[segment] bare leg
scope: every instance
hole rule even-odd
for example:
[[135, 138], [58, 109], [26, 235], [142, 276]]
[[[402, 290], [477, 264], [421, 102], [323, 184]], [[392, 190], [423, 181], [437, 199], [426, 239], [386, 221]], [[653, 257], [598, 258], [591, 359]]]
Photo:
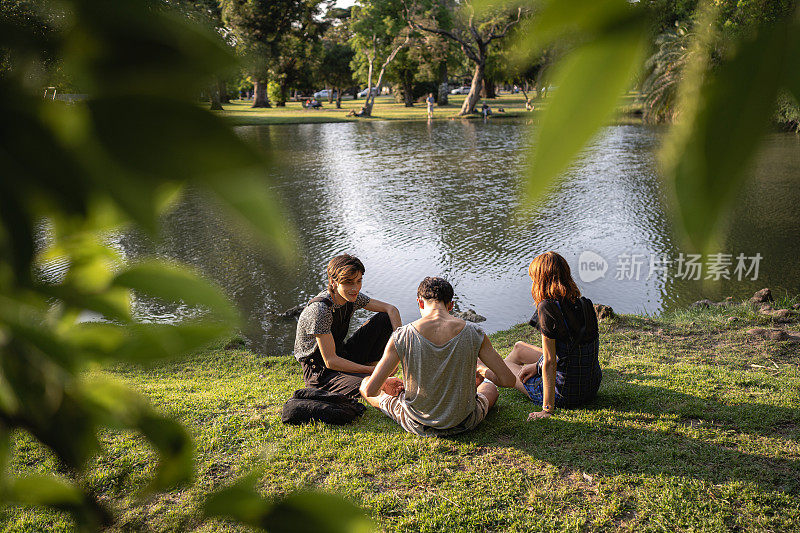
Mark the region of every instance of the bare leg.
[[[504, 361], [507, 367], [517, 376], [515, 388], [527, 396], [527, 391], [519, 378], [522, 367], [529, 364], [534, 364], [538, 362], [542, 355], [542, 350], [535, 346], [520, 341], [516, 343], [510, 354]], [[493, 372], [487, 369], [486, 375], [490, 380], [495, 377]], [[483, 365], [479, 361], [479, 367]]]
[[543, 354], [542, 349], [533, 345], [519, 341], [515, 345], [508, 357], [505, 359], [506, 363], [514, 363], [518, 365], [537, 363]]
[[494, 406], [499, 396], [498, 388], [492, 383], [483, 382], [477, 389], [477, 392], [480, 393], [486, 397], [488, 401], [490, 410]]

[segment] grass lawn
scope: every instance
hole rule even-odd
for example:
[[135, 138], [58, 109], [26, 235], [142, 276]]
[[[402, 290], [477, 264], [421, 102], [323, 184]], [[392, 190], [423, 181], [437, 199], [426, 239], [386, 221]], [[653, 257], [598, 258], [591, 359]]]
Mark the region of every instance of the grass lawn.
[[[300, 102], [287, 102], [285, 107], [278, 107], [253, 109], [250, 101], [236, 100], [223, 106], [225, 110], [217, 114], [232, 120], [236, 125], [283, 124], [383, 120], [427, 120], [427, 109], [424, 102], [418, 102], [409, 108], [400, 103], [396, 103], [393, 96], [378, 96], [375, 102], [371, 118], [359, 118], [346, 115], [352, 110], [359, 111], [366, 101], [363, 97], [357, 100], [342, 99], [342, 109], [335, 109], [335, 103], [328, 103], [327, 99], [322, 99], [323, 108], [315, 110], [303, 108]], [[525, 101], [521, 94], [513, 95], [506, 94], [494, 99], [486, 100], [494, 112], [492, 119], [498, 118], [526, 116]], [[444, 120], [452, 118], [458, 113], [465, 97], [461, 95], [450, 95], [448, 107], [435, 107], [434, 120]], [[498, 113], [498, 108], [503, 108], [506, 113]]]
[[[154, 403], [189, 426], [197, 448], [197, 479], [191, 487], [138, 503], [131, 495], [145, 484], [153, 466], [153, 455], [140, 438], [128, 433], [107, 433], [103, 438], [107, 453], [93, 462], [86, 483], [116, 507], [121, 517], [120, 530], [162, 530], [233, 531], [242, 529], [225, 522], [200, 523], [195, 515], [205, 493], [257, 467], [263, 472], [260, 487], [268, 497], [307, 487], [336, 493], [362, 506], [381, 530], [398, 532], [445, 531], [633, 530], [638, 531], [703, 530], [800, 531], [800, 356], [797, 344], [757, 339], [746, 333], [750, 327], [769, 327], [770, 320], [744, 307], [673, 313], [655, 318], [621, 316], [601, 323], [601, 363], [605, 374], [598, 399], [587, 408], [559, 411], [556, 417], [535, 423], [524, 422], [533, 405], [515, 390], [502, 390], [498, 404], [476, 431], [450, 439], [411, 437], [373, 408], [352, 426], [285, 426], [279, 421], [282, 404], [302, 383], [298, 364], [289, 356], [259, 356], [244, 350], [214, 350], [186, 360], [145, 369], [126, 367], [107, 371], [147, 394]], [[6, 509], [0, 516], [4, 531], [70, 530], [71, 521], [58, 512]], [[50, 456], [23, 434], [15, 436], [13, 469], [22, 472], [59, 470]], [[539, 343], [529, 326], [518, 326], [491, 336], [500, 353], [507, 353], [518, 339]]]
[[[342, 109], [335, 109], [335, 103], [328, 103], [326, 99], [322, 100], [323, 108], [315, 110], [304, 109], [299, 102], [287, 102], [285, 107], [278, 107], [253, 109], [250, 101], [236, 100], [224, 105], [224, 111], [215, 113], [228, 119], [235, 125], [257, 125], [315, 123], [382, 120], [427, 120], [426, 104], [417, 101], [411, 109], [400, 103], [396, 103], [393, 96], [381, 96], [376, 99], [371, 118], [347, 117], [348, 113], [353, 110], [358, 111], [365, 102], [363, 98], [356, 100], [348, 99], [342, 100]], [[486, 100], [494, 112], [489, 120], [500, 120], [506, 118], [531, 118], [535, 116], [535, 111], [545, 109], [550, 99], [536, 100], [534, 113], [525, 110], [525, 98], [520, 94], [501, 94], [497, 98]], [[636, 93], [629, 93], [621, 101], [617, 113], [617, 123], [640, 123], [641, 119], [638, 113], [642, 110]], [[468, 117], [456, 117], [464, 100], [465, 95], [450, 95], [448, 106], [435, 107], [434, 120], [469, 119], [483, 119], [479, 114]], [[498, 112], [501, 107], [505, 113]]]

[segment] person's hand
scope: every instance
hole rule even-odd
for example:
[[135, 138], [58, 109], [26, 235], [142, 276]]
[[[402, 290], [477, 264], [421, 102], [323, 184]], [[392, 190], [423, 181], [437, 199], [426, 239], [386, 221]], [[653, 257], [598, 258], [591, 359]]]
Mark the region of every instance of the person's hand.
[[548, 418], [552, 416], [550, 412], [542, 410], [543, 411], [533, 412], [529, 413], [527, 420], [528, 421], [534, 421], [536, 420]]
[[538, 375], [538, 365], [534, 363], [535, 364], [529, 364], [522, 367], [519, 375], [519, 379], [523, 384], [531, 378]]
[[394, 397], [398, 396], [400, 393], [404, 391], [404, 385], [402, 380], [398, 378], [394, 377], [389, 377], [384, 383], [381, 390], [387, 394]]
[[479, 385], [483, 382], [484, 378], [481, 373], [481, 369], [479, 366], [476, 371], [476, 387], [481, 386]]

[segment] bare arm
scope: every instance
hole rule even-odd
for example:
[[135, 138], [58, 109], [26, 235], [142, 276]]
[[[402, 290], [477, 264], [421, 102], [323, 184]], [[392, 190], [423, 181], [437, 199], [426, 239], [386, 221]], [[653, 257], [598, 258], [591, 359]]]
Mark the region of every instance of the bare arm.
[[[542, 386], [543, 396], [542, 411], [530, 413], [528, 419], [547, 418], [555, 411], [555, 394], [556, 372], [556, 355], [555, 340], [542, 335], [543, 354], [542, 373]], [[545, 406], [549, 406], [549, 411], [545, 411]]]
[[516, 377], [493, 347], [488, 337], [485, 335], [479, 351], [479, 360], [489, 368], [479, 367], [479, 372], [482, 372], [482, 377], [489, 379], [499, 386], [511, 388], [515, 386], [516, 381]]
[[376, 312], [384, 312], [388, 314], [392, 325], [393, 330], [399, 328], [402, 324], [400, 315], [398, 309], [393, 305], [374, 299], [370, 299], [369, 303], [363, 308], [369, 311]]
[[389, 377], [394, 374], [400, 362], [400, 360], [393, 340], [390, 340], [387, 344], [382, 357], [378, 363], [372, 375], [364, 379], [360, 387], [360, 392], [365, 399], [372, 397], [376, 397], [380, 392], [384, 384]]
[[335, 343], [332, 334], [328, 333], [327, 334], [315, 335], [317, 343], [325, 365], [329, 369], [337, 371], [359, 373], [373, 373], [373, 367], [356, 363], [338, 356], [336, 352]]

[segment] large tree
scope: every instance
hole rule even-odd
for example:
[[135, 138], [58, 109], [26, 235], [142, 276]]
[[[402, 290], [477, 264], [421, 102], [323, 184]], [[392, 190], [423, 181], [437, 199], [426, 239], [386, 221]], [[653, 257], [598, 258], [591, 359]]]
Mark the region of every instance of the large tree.
[[415, 77], [416, 81], [429, 82], [436, 82], [438, 86], [438, 97], [436, 101], [439, 106], [444, 106], [448, 105], [449, 88], [448, 83], [451, 63], [455, 63], [457, 52], [452, 41], [439, 35], [430, 33], [424, 33], [415, 37], [415, 45], [409, 51], [410, 57], [418, 62], [418, 71]]
[[457, 43], [464, 54], [474, 66], [470, 91], [465, 99], [459, 114], [464, 115], [474, 113], [476, 104], [481, 96], [491, 42], [501, 39], [507, 35], [510, 29], [520, 21], [523, 13], [523, 7], [514, 7], [488, 8], [476, 14], [472, 0], [425, 0], [427, 4], [420, 2], [407, 5], [406, 17], [410, 27], [422, 31], [443, 36]]
[[[207, 27], [219, 38], [221, 46], [229, 46], [233, 44], [226, 38], [228, 31], [223, 22], [220, 4], [218, 0], [178, 0], [170, 5], [194, 22]], [[223, 110], [222, 103], [229, 103], [230, 100], [227, 95], [227, 87], [221, 71], [214, 78], [208, 88], [210, 110]]]
[[281, 43], [287, 33], [303, 16], [306, 6], [304, 0], [220, 0], [223, 21], [232, 32], [238, 49], [243, 56], [247, 58], [248, 70], [254, 85], [254, 98], [253, 107], [270, 107], [266, 89], [270, 68], [280, 55]]
[[349, 25], [351, 9], [347, 8], [332, 8], [327, 11], [324, 19], [325, 29], [318, 46], [317, 62], [313, 72], [316, 81], [322, 81], [327, 89], [333, 89], [329, 94], [329, 101], [333, 103], [333, 95], [336, 94], [336, 107], [341, 109], [341, 99], [345, 91], [353, 88], [355, 84], [353, 71], [351, 66], [355, 53], [349, 42], [352, 36]]
[[[353, 63], [358, 72], [366, 71], [367, 86], [373, 90], [368, 91], [363, 113], [367, 116], [371, 115], [375, 96], [380, 93], [387, 67], [410, 41], [411, 31], [403, 17], [403, 4], [401, 0], [361, 0], [353, 6], [350, 27], [352, 34], [350, 42], [356, 53]], [[373, 84], [374, 73], [379, 67], [377, 81]]]
[[332, 22], [328, 17], [323, 16], [323, 8], [328, 7], [332, 0], [304, 0], [295, 20], [283, 34], [277, 44], [275, 56], [268, 69], [270, 78], [277, 86], [277, 93], [281, 96], [274, 104], [283, 106], [291, 88], [301, 84], [306, 85], [308, 77], [313, 71], [323, 51], [321, 44], [322, 37], [331, 26]]
[[354, 57], [354, 53], [351, 47], [345, 43], [328, 40], [323, 40], [323, 52], [319, 68], [319, 76], [326, 86], [332, 89], [336, 95], [336, 108], [341, 108], [341, 100], [344, 90], [353, 86], [353, 73], [350, 65]]

